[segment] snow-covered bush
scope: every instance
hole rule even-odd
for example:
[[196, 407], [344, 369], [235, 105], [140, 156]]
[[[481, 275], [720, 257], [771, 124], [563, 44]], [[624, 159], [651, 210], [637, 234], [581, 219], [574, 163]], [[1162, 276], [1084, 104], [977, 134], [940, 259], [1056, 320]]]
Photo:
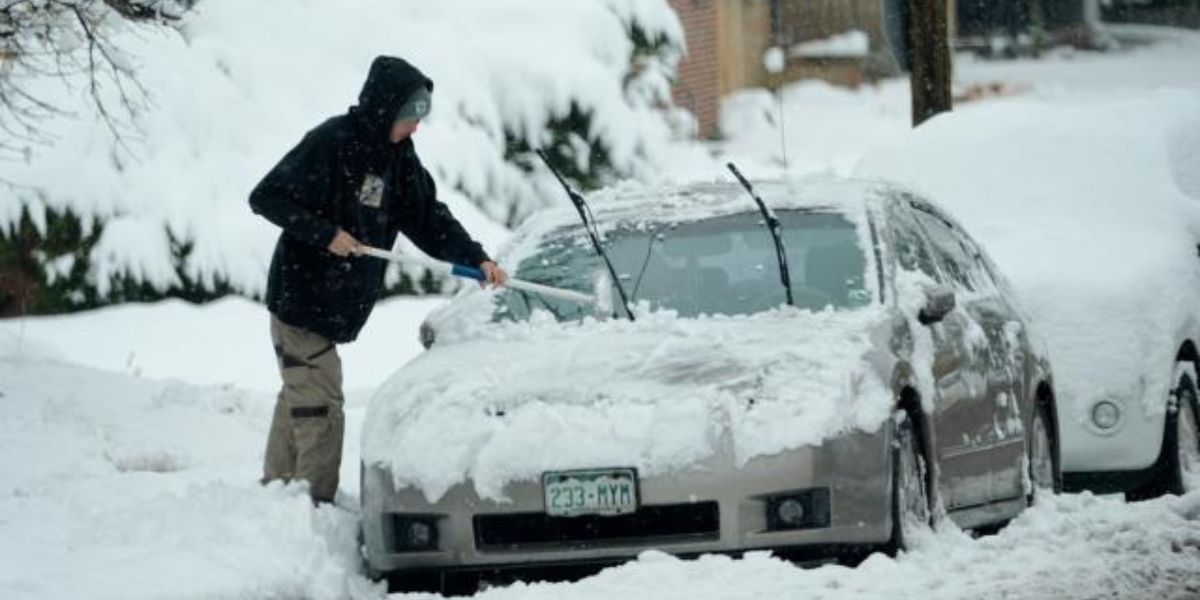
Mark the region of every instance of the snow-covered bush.
[[[96, 114], [82, 77], [48, 78], [25, 72], [30, 89], [72, 113], [44, 123], [54, 145], [29, 149], [24, 160], [0, 162], [0, 181], [8, 182], [0, 197], [0, 282], [20, 277], [35, 291], [0, 301], [0, 313], [77, 308], [115, 301], [173, 295], [202, 299], [228, 291], [261, 295], [276, 229], [249, 212], [245, 197], [256, 182], [307, 130], [354, 103], [371, 58], [379, 54], [402, 55], [435, 80], [434, 111], [416, 138], [418, 150], [438, 181], [442, 199], [486, 246], [493, 249], [511, 227], [538, 208], [562, 200], [560, 191], [529, 150], [544, 146], [567, 174], [585, 186], [600, 185], [620, 177], [653, 176], [673, 135], [668, 85], [684, 42], [682, 28], [665, 0], [459, 0], [261, 1], [203, 0], [172, 27], [129, 24], [114, 36], [148, 94], [148, 107], [129, 116], [124, 144], [115, 144], [112, 132]], [[415, 286], [396, 272], [390, 278], [395, 290], [410, 291]], [[101, 83], [100, 98], [115, 99], [121, 91]], [[54, 231], [70, 233], [61, 243], [47, 243]]]

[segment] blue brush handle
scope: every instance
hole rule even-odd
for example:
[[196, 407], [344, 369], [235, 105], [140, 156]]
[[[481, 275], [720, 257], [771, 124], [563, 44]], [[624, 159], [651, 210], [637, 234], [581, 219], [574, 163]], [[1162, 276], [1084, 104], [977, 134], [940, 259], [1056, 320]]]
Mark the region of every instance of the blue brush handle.
[[454, 276], [468, 278], [480, 281], [486, 281], [486, 276], [482, 270], [457, 264], [453, 264], [451, 267], [451, 274]]

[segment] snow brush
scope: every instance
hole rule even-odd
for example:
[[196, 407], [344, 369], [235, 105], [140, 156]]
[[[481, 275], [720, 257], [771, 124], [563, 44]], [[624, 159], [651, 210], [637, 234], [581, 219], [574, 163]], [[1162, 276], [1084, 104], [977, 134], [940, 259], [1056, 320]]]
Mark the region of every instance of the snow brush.
[[[611, 295], [604, 293], [607, 278], [598, 278], [595, 284], [595, 294], [589, 295], [576, 291], [549, 286], [509, 277], [503, 287], [530, 292], [557, 299], [579, 304], [594, 305], [598, 314], [603, 313], [611, 314], [612, 308]], [[435, 273], [486, 283], [486, 275], [480, 269], [424, 257], [403, 255], [378, 248], [363, 246], [358, 249], [357, 253], [374, 257], [405, 265], [423, 267]]]

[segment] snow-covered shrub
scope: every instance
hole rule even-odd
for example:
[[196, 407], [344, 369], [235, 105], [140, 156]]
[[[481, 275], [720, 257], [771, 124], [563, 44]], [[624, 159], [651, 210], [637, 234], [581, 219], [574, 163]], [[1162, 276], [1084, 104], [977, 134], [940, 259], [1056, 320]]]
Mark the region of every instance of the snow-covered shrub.
[[[530, 150], [543, 146], [570, 177], [589, 188], [622, 177], [651, 177], [674, 137], [668, 87], [684, 40], [681, 26], [665, 0], [458, 0], [262, 1], [203, 0], [172, 27], [129, 25], [116, 38], [149, 95], [146, 109], [130, 117], [124, 146], [114, 145], [112, 132], [96, 115], [81, 78], [30, 78], [31, 90], [50, 97], [71, 114], [45, 123], [52, 146], [31, 149], [24, 160], [0, 162], [0, 180], [9, 183], [0, 196], [0, 274], [16, 270], [43, 290], [62, 284], [61, 297], [25, 297], [24, 310], [60, 310], [116, 301], [192, 295], [200, 300], [230, 290], [255, 297], [262, 294], [276, 229], [250, 213], [245, 198], [258, 179], [311, 128], [354, 103], [371, 58], [381, 53], [406, 57], [435, 80], [434, 111], [416, 138], [418, 150], [439, 184], [440, 195], [470, 231], [492, 250], [509, 228], [540, 207], [566, 200]], [[49, 250], [47, 224], [57, 218], [78, 221], [79, 243]], [[437, 290], [438, 282], [413, 283], [422, 274], [391, 273], [393, 291]], [[63, 280], [59, 271], [68, 260], [85, 273]], [[120, 90], [101, 84], [101, 98], [116, 98]], [[10, 299], [0, 313], [18, 311]]]

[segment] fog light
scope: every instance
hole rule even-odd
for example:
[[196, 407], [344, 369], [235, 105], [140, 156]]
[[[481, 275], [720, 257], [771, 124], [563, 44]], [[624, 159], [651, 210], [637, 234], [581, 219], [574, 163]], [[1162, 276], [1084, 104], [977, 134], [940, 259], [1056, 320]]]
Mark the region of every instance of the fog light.
[[395, 515], [393, 522], [394, 548], [399, 552], [426, 551], [436, 549], [438, 542], [437, 527], [435, 519], [430, 517], [414, 517]]
[[1092, 414], [1093, 423], [1100, 429], [1107, 430], [1114, 428], [1119, 424], [1121, 417], [1121, 409], [1115, 404], [1108, 401], [1103, 401], [1098, 403], [1093, 407]]
[[787, 498], [778, 504], [776, 511], [777, 516], [780, 522], [786, 525], [795, 527], [802, 523], [805, 513], [804, 508], [800, 501], [794, 498]]
[[767, 498], [766, 517], [768, 530], [791, 530], [830, 527], [831, 519], [831, 497], [829, 488], [815, 488], [785, 494]]
[[407, 533], [407, 541], [409, 546], [414, 547], [425, 547], [429, 546], [433, 538], [432, 527], [427, 523], [420, 521], [415, 521], [409, 524]]

